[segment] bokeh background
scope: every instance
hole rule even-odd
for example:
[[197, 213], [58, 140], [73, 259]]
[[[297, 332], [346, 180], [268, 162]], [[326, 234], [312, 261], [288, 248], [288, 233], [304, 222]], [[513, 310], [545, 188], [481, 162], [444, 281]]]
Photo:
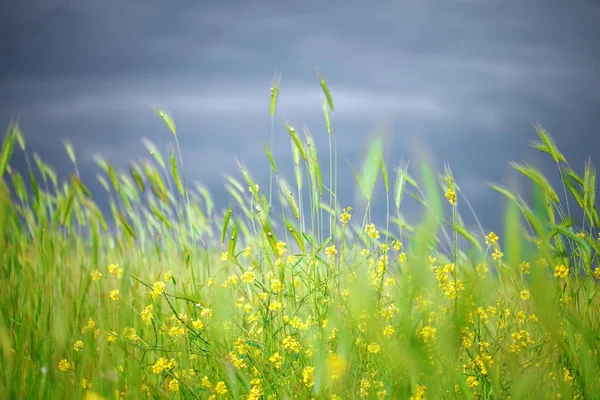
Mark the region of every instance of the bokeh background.
[[[74, 144], [83, 178], [103, 208], [107, 205], [95, 176], [99, 170], [92, 157], [98, 153], [124, 169], [130, 160], [147, 155], [140, 138], [146, 137], [163, 148], [173, 138], [152, 109], [159, 106], [171, 113], [177, 125], [187, 180], [198, 180], [209, 187], [220, 207], [226, 208], [230, 200], [223, 186], [225, 173], [238, 177], [236, 158], [244, 162], [264, 188], [268, 187], [269, 166], [261, 143], [270, 141], [269, 91], [274, 74], [281, 73], [281, 94], [275, 122], [275, 153], [281, 173], [293, 181], [289, 136], [282, 123], [286, 119], [299, 129], [307, 127], [316, 139], [322, 164], [327, 165], [327, 135], [322, 113], [317, 70], [324, 74], [333, 95], [339, 152], [341, 206], [355, 205], [355, 185], [347, 163], [359, 169], [365, 149], [374, 131], [386, 132], [386, 161], [391, 168], [406, 160], [416, 167], [420, 151], [427, 148], [440, 172], [446, 162], [485, 226], [497, 230], [504, 200], [484, 184], [489, 181], [512, 185], [519, 182], [508, 161], [530, 161], [558, 180], [551, 163], [527, 145], [537, 137], [533, 125], [538, 122], [548, 130], [576, 171], [582, 171], [587, 156], [598, 162], [600, 114], [600, 1], [440, 1], [362, 0], [299, 1], [33, 0], [3, 0], [0, 4], [0, 124], [7, 126], [12, 118], [18, 118], [30, 151], [35, 150], [64, 177], [72, 169], [61, 140], [68, 137]], [[376, 198], [375, 219], [383, 219], [383, 196]], [[24, 168], [23, 156], [16, 154], [13, 167]], [[407, 204], [407, 219], [411, 219], [413, 205]]]

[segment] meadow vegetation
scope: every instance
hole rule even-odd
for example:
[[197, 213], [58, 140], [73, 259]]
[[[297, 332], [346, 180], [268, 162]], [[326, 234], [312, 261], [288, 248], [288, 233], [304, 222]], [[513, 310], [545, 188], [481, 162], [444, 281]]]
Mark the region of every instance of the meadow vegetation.
[[[68, 179], [59, 180], [55, 171], [28, 149], [17, 124], [10, 125], [0, 151], [0, 389], [4, 398], [99, 399], [193, 398], [204, 399], [511, 399], [534, 398], [594, 399], [600, 392], [600, 270], [595, 168], [588, 161], [579, 175], [567, 162], [543, 128], [537, 125], [538, 141], [532, 144], [555, 162], [563, 182], [558, 193], [540, 171], [527, 164], [512, 164], [532, 185], [533, 201], [495, 185], [489, 192], [507, 199], [503, 234], [470, 232], [463, 223], [464, 197], [449, 168], [437, 175], [427, 164], [415, 165], [415, 179], [407, 162], [387, 168], [381, 139], [373, 139], [363, 166], [354, 173], [366, 211], [353, 211], [349, 199], [337, 198], [337, 157], [333, 99], [322, 77], [323, 110], [329, 141], [329, 166], [323, 175], [314, 138], [285, 122], [285, 136], [290, 140], [294, 175], [290, 181], [281, 175], [272, 153], [273, 141], [264, 147], [270, 170], [269, 188], [259, 187], [248, 169], [240, 162], [240, 178], [226, 178], [232, 206], [217, 204], [203, 185], [186, 185], [175, 123], [166, 112], [157, 111], [176, 143], [166, 153], [144, 139], [150, 156], [122, 171], [98, 157], [99, 177], [110, 203], [110, 213], [103, 213], [80, 178], [75, 151], [67, 141], [65, 146], [74, 168]], [[371, 201], [376, 182], [383, 188], [387, 206], [385, 227], [373, 224]], [[417, 197], [425, 210], [420, 223], [409, 225], [401, 215], [404, 197]], [[22, 151], [30, 169], [22, 175], [9, 163], [15, 151]], [[271, 91], [270, 120], [275, 122], [279, 84], [276, 80]]]

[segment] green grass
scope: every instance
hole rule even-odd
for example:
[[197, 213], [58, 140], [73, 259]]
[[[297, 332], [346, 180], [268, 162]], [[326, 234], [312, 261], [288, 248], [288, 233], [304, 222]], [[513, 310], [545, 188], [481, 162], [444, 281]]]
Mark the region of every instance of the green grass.
[[[555, 190], [541, 172], [528, 165], [512, 164], [533, 184], [533, 204], [497, 185], [489, 191], [507, 199], [504, 237], [467, 231], [459, 211], [470, 206], [448, 168], [439, 176], [426, 164], [391, 168], [384, 162], [382, 140], [374, 139], [363, 167], [354, 172], [366, 211], [360, 214], [349, 208], [349, 199], [337, 199], [337, 163], [334, 97], [320, 76], [329, 145], [329, 167], [323, 175], [314, 139], [286, 122], [295, 174], [288, 182], [272, 157], [273, 140], [264, 148], [270, 171], [268, 193], [257, 185], [250, 171], [240, 162], [241, 179], [228, 176], [226, 185], [233, 203], [216, 205], [204, 186], [186, 186], [175, 123], [163, 110], [157, 112], [176, 141], [165, 157], [158, 148], [145, 139], [151, 157], [121, 172], [101, 158], [97, 160], [111, 215], [103, 215], [79, 174], [73, 146], [64, 142], [75, 172], [60, 183], [55, 172], [36, 155], [31, 160], [18, 125], [10, 125], [0, 152], [0, 311], [0, 389], [6, 398], [121, 398], [410, 399], [595, 398], [600, 391], [600, 309], [597, 261], [599, 247], [595, 168], [586, 162], [583, 177], [574, 171], [542, 128], [536, 127], [540, 141], [532, 145], [553, 158], [562, 178], [562, 190]], [[371, 200], [378, 181], [384, 183], [387, 217], [385, 226], [376, 226], [371, 220]], [[405, 196], [417, 197], [424, 209], [423, 219], [414, 226], [406, 223], [401, 212]], [[9, 167], [14, 151], [24, 151], [29, 170], [25, 177]], [[277, 77], [271, 98], [270, 115], [275, 118], [279, 81]], [[574, 224], [572, 215], [583, 215], [582, 223]]]

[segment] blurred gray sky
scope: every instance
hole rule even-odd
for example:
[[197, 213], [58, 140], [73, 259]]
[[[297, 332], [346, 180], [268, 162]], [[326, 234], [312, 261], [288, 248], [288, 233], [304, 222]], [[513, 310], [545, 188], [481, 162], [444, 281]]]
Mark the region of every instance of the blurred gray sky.
[[204, 182], [224, 208], [229, 200], [223, 188], [223, 174], [237, 175], [235, 157], [243, 161], [261, 182], [267, 182], [269, 169], [260, 142], [270, 140], [269, 91], [273, 74], [282, 73], [281, 95], [276, 120], [276, 156], [283, 173], [292, 181], [289, 138], [282, 124], [284, 117], [299, 129], [306, 125], [316, 137], [322, 163], [327, 165], [327, 136], [322, 115], [316, 67], [325, 75], [334, 97], [339, 148], [342, 206], [353, 203], [354, 184], [346, 160], [358, 168], [372, 130], [381, 124], [389, 129], [388, 166], [415, 159], [417, 144], [427, 147], [441, 170], [447, 162], [486, 226], [499, 224], [502, 198], [483, 184], [487, 181], [506, 183], [511, 174], [508, 162], [526, 160], [542, 166], [552, 176], [554, 172], [527, 144], [536, 137], [533, 124], [539, 121], [551, 134], [574, 167], [581, 172], [586, 156], [598, 159], [600, 115], [600, 45], [600, 2], [591, 1], [402, 1], [398, 0], [356, 1], [198, 1], [128, 0], [122, 1], [4, 0], [0, 5], [0, 122], [6, 125], [14, 114], [18, 116], [31, 149], [64, 174], [70, 167], [60, 139], [72, 139], [85, 180], [97, 195], [103, 193], [93, 177], [98, 170], [91, 158], [99, 153], [123, 168], [135, 157], [147, 156], [140, 138], [147, 137], [162, 147], [173, 139], [151, 108], [160, 106], [172, 114], [177, 125], [188, 179]]

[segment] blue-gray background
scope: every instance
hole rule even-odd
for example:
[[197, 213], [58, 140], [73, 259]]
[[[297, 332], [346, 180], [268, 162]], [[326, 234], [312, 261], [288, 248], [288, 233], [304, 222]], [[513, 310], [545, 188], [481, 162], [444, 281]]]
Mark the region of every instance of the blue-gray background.
[[[527, 145], [537, 137], [532, 124], [539, 122], [548, 130], [577, 171], [582, 171], [586, 156], [598, 160], [600, 113], [600, 45], [600, 2], [590, 1], [412, 1], [390, 0], [299, 1], [33, 0], [3, 0], [0, 6], [0, 123], [6, 125], [17, 115], [29, 145], [64, 176], [71, 168], [60, 139], [69, 137], [74, 144], [84, 179], [102, 204], [102, 190], [94, 178], [98, 170], [91, 156], [99, 153], [120, 167], [146, 153], [140, 138], [146, 137], [163, 147], [172, 137], [152, 110], [156, 106], [171, 112], [177, 125], [188, 179], [206, 183], [222, 208], [230, 202], [223, 185], [225, 173], [238, 176], [235, 158], [242, 159], [261, 183], [268, 182], [268, 166], [261, 143], [270, 139], [269, 91], [274, 73], [282, 73], [280, 100], [275, 122], [276, 156], [282, 172], [292, 181], [289, 138], [281, 122], [286, 118], [299, 129], [306, 125], [316, 137], [322, 163], [327, 165], [327, 136], [322, 114], [316, 69], [325, 75], [333, 95], [339, 148], [341, 205], [354, 204], [354, 187], [347, 161], [357, 168], [374, 127], [382, 126], [389, 134], [386, 159], [390, 168], [405, 160], [416, 161], [417, 149], [428, 148], [440, 171], [447, 162], [483, 222], [493, 230], [501, 221], [502, 197], [485, 186], [486, 180], [506, 184], [512, 180], [508, 161], [530, 161], [555, 177], [552, 166]], [[22, 165], [22, 157], [16, 156], [16, 166]]]

